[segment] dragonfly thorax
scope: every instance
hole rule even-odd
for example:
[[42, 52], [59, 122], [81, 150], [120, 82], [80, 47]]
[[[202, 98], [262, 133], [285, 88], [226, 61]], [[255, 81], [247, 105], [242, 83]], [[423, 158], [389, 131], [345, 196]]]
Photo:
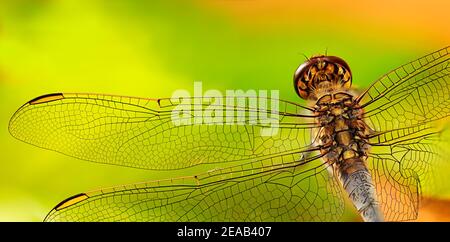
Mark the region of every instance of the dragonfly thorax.
[[328, 169], [331, 175], [335, 176], [341, 183], [343, 187], [349, 195], [349, 198], [353, 203], [365, 221], [383, 221], [383, 216], [379, 207], [374, 186], [366, 162], [370, 147], [368, 140], [371, 130], [364, 121], [363, 117], [364, 113], [361, 107], [351, 94], [344, 91], [336, 91], [320, 96], [316, 102], [314, 116], [315, 114], [317, 124], [320, 128], [317, 135], [317, 144], [320, 148], [322, 158]]
[[309, 59], [306, 62], [299, 66], [294, 75], [294, 84], [297, 94], [304, 99], [317, 100], [322, 93], [338, 90], [347, 90], [351, 85], [351, 79], [352, 77], [350, 69], [347, 63], [341, 58], [333, 56], [325, 56], [316, 56]]
[[318, 99], [314, 108], [317, 123], [321, 128], [318, 135], [318, 145], [322, 147], [322, 153], [328, 155], [324, 158], [326, 162], [333, 163], [341, 163], [348, 159], [352, 158], [365, 159], [368, 149], [367, 138], [370, 133], [370, 129], [363, 120], [363, 111], [352, 95], [346, 92], [333, 92], [322, 96]]

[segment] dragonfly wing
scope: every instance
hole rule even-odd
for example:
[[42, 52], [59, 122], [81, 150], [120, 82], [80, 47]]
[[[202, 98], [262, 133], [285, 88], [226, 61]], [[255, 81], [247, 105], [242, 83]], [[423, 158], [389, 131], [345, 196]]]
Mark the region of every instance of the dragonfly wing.
[[445, 157], [449, 157], [445, 150], [449, 143], [443, 136], [442, 138], [443, 133], [431, 133], [421, 137], [399, 140], [395, 143], [384, 145], [375, 146], [369, 155], [368, 160], [368, 165], [377, 189], [377, 194], [386, 220], [392, 221], [416, 219], [419, 211], [420, 199], [422, 195], [433, 196], [441, 189], [445, 186], [446, 177], [444, 173], [450, 171], [449, 164]]
[[446, 47], [402, 66], [392, 71], [379, 79], [358, 98], [365, 111], [365, 120], [371, 130], [369, 137], [369, 142], [372, 146], [369, 156], [368, 163], [375, 181], [379, 198], [387, 220], [411, 220], [416, 218], [419, 210], [420, 195], [437, 192], [439, 173], [449, 169], [441, 169], [449, 165], [445, 160], [443, 147], [448, 143], [441, 135], [450, 115], [450, 47]]
[[45, 221], [223, 221], [327, 221], [339, 219], [344, 209], [340, 186], [333, 177], [329, 175], [319, 156], [298, 159], [303, 154], [291, 154], [260, 160], [256, 160], [248, 163], [215, 170], [194, 176], [118, 187], [80, 194], [65, 200], [56, 206], [46, 217]]
[[[217, 102], [212, 98], [156, 99], [149, 99], [119, 96], [92, 94], [72, 94], [50, 94], [31, 100], [20, 108], [11, 118], [9, 126], [10, 133], [19, 140], [44, 148], [89, 161], [154, 170], [179, 169], [202, 164], [247, 161], [256, 157], [262, 158], [291, 151], [300, 151], [309, 147], [312, 141], [311, 131], [315, 128], [312, 117], [305, 114], [308, 109], [299, 105], [281, 100], [267, 99], [268, 103], [279, 103], [279, 110], [268, 108], [262, 110], [251, 107], [239, 106], [239, 103]], [[244, 122], [235, 118], [233, 125], [223, 123], [228, 112], [233, 115], [243, 117]], [[204, 116], [205, 112], [215, 113], [214, 119], [199, 119], [204, 123], [196, 124], [198, 118]], [[248, 102], [257, 101], [256, 98], [248, 98]], [[266, 122], [259, 122], [266, 116]]]
[[423, 130], [437, 127], [436, 123], [448, 118], [450, 114], [450, 47], [446, 47], [402, 66], [390, 72], [379, 79], [362, 94], [359, 98], [361, 105], [365, 110], [365, 118], [370, 127], [377, 133], [377, 141], [382, 142], [386, 142], [407, 135], [412, 135]]

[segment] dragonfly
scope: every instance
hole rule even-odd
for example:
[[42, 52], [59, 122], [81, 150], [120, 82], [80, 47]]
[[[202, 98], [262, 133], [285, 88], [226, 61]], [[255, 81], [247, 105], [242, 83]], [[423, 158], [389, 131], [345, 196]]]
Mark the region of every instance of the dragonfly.
[[[194, 167], [201, 172], [180, 177], [119, 186], [77, 194], [57, 204], [45, 217], [44, 221], [340, 221], [347, 203], [351, 202], [364, 221], [394, 221], [413, 220], [417, 218], [423, 194], [432, 190], [437, 181], [439, 169], [446, 164], [442, 147], [448, 144], [441, 135], [450, 114], [450, 84], [449, 47], [445, 47], [399, 67], [380, 77], [361, 93], [351, 88], [352, 74], [349, 66], [343, 59], [333, 56], [314, 56], [298, 67], [294, 75], [294, 89], [300, 98], [307, 100], [308, 105], [284, 100], [271, 100], [279, 103], [277, 133], [262, 137], [261, 132], [268, 124], [247, 122], [241, 125], [228, 125], [213, 123], [174, 125], [172, 112], [183, 104], [180, 99], [164, 98], [157, 99], [85, 93], [58, 93], [41, 96], [31, 100], [18, 109], [10, 120], [9, 129], [12, 136], [24, 142], [73, 157], [93, 162], [151, 170], [187, 170]], [[224, 103], [214, 104], [210, 98], [192, 96], [188, 108], [193, 118], [211, 105], [219, 106], [223, 111], [242, 112], [246, 117], [275, 112], [270, 107], [263, 110]]]

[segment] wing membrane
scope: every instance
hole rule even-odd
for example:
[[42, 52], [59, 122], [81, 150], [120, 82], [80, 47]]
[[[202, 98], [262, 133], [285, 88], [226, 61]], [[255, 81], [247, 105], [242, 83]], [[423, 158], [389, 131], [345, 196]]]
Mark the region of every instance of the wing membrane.
[[[276, 111], [269, 108], [262, 110], [244, 106], [215, 103], [211, 98], [190, 98], [188, 104], [182, 100], [160, 99], [147, 99], [119, 96], [92, 94], [72, 94], [53, 94], [40, 97], [30, 101], [20, 108], [10, 120], [9, 130], [12, 135], [22, 141], [44, 148], [60, 152], [73, 157], [96, 162], [154, 170], [186, 168], [200, 164], [247, 161], [256, 157], [263, 158], [294, 151], [300, 152], [309, 148], [312, 139], [311, 131], [314, 127], [312, 116], [304, 115], [308, 108], [288, 102], [279, 100], [280, 109], [276, 117], [280, 124], [264, 123], [250, 123], [263, 115], [271, 116]], [[202, 115], [201, 111], [211, 109], [211, 107], [220, 108], [221, 112], [216, 113], [216, 118], [229, 111], [243, 114], [246, 119], [244, 123], [233, 125], [215, 123], [217, 119], [207, 121], [201, 124], [195, 124], [195, 119]], [[188, 111], [188, 116], [172, 116], [174, 110], [181, 107]], [[272, 130], [275, 126], [279, 133], [271, 136], [261, 136], [263, 130]], [[192, 123], [182, 123], [187, 120]], [[179, 124], [173, 123], [179, 120]], [[267, 99], [271, 102], [275, 100]]]
[[359, 98], [365, 111], [365, 117], [366, 121], [375, 132], [377, 138], [377, 142], [388, 142], [409, 135], [419, 134], [419, 131], [437, 127], [437, 121], [448, 119], [450, 112], [450, 47], [446, 47], [402, 66], [392, 71], [379, 79], [362, 94]]
[[[275, 110], [261, 110], [225, 104], [215, 104], [208, 98], [192, 98], [189, 105], [169, 99], [148, 99], [92, 94], [53, 94], [34, 99], [19, 109], [10, 121], [10, 131], [16, 138], [38, 146], [90, 161], [147, 169], [178, 169], [204, 164], [229, 162], [221, 168], [194, 176], [177, 179], [124, 186], [81, 194], [68, 199], [57, 205], [45, 219], [49, 221], [223, 221], [288, 221], [335, 220], [339, 218], [344, 206], [339, 185], [318, 156], [310, 156], [318, 150], [312, 144], [316, 127], [312, 116], [305, 114], [310, 108], [279, 100], [281, 107], [276, 119], [280, 122], [276, 126], [279, 132], [271, 136], [261, 136], [261, 130], [269, 128], [267, 124], [250, 124], [252, 120], [261, 116], [273, 114]], [[442, 143], [439, 137], [440, 122], [445, 122], [450, 115], [450, 85], [449, 46], [398, 68], [379, 79], [357, 99], [365, 110], [365, 119], [372, 131], [368, 139], [373, 148], [368, 157], [368, 162], [386, 220], [408, 220], [416, 218], [421, 194], [433, 190], [437, 165], [443, 160], [441, 150], [435, 150]], [[206, 124], [196, 125], [195, 121], [200, 113], [212, 106], [224, 111], [215, 116], [224, 119], [226, 111], [245, 113], [246, 123], [241, 125], [224, 125], [213, 120]], [[173, 110], [188, 105], [188, 115], [175, 121], [183, 122], [193, 119], [194, 123], [174, 125]]]
[[45, 221], [223, 221], [322, 221], [339, 220], [344, 209], [340, 186], [332, 176], [328, 173], [319, 156], [314, 156], [298, 160], [298, 154], [291, 154], [268, 159], [254, 161], [249, 163], [216, 170], [195, 176], [112, 188], [78, 195], [64, 201], [55, 207], [46, 217]]
[[411, 220], [416, 219], [419, 209], [421, 195], [436, 195], [445, 180], [445, 176], [441, 176], [449, 171], [444, 149], [448, 146], [449, 142], [442, 137], [442, 133], [431, 133], [412, 139], [407, 139], [391, 144], [376, 146], [369, 155], [368, 164], [375, 183], [378, 197], [385, 215], [385, 220]]
[[450, 47], [446, 47], [402, 66], [383, 76], [367, 89], [359, 98], [365, 111], [365, 120], [372, 130], [369, 141], [373, 148], [369, 155], [368, 163], [374, 180], [381, 205], [387, 220], [409, 220], [416, 219], [419, 208], [421, 195], [434, 193], [438, 190], [440, 175], [439, 169], [447, 166], [443, 148], [449, 142], [442, 139], [440, 135], [447, 122], [450, 115], [450, 56], [449, 52]]

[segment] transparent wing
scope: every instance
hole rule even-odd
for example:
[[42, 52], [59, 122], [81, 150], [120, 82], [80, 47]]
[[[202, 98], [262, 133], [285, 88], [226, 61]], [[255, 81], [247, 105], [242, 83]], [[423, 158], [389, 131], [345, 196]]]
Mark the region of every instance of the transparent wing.
[[446, 47], [402, 66], [390, 72], [378, 80], [363, 93], [359, 98], [361, 105], [365, 110], [365, 118], [370, 127], [375, 131], [378, 142], [388, 142], [400, 137], [407, 135], [411, 135], [425, 129], [436, 127], [436, 121], [448, 118], [450, 114], [450, 57], [449, 53], [450, 47]]
[[369, 137], [369, 142], [373, 148], [370, 153], [368, 162], [377, 187], [377, 191], [387, 220], [409, 220], [417, 218], [421, 194], [436, 191], [438, 186], [437, 180], [440, 172], [434, 172], [449, 164], [443, 155], [443, 148], [450, 143], [440, 138], [442, 128], [447, 124], [450, 113], [450, 85], [449, 46], [402, 66], [392, 71], [379, 79], [358, 98], [365, 110], [365, 119], [371, 130]]
[[341, 217], [344, 207], [340, 185], [327, 171], [318, 155], [307, 157], [303, 155], [295, 154], [289, 154], [267, 159], [257, 160], [244, 164], [211, 171], [200, 175], [168, 180], [118, 187], [76, 195], [58, 204], [46, 217], [45, 221], [223, 221], [332, 221], [337, 220]]
[[433, 196], [443, 185], [448, 177], [449, 165], [444, 155], [445, 153], [444, 149], [449, 146], [449, 142], [441, 137], [441, 133], [430, 133], [413, 139], [405, 138], [394, 143], [390, 144], [375, 146], [369, 155], [368, 160], [368, 165], [372, 175], [377, 191], [377, 195], [386, 220], [391, 221], [395, 221], [412, 220], [416, 219], [419, 211], [421, 195]]
[[[28, 102], [19, 109], [10, 120], [9, 129], [10, 133], [19, 140], [44, 148], [89, 161], [154, 170], [171, 169], [179, 169], [201, 164], [228, 162], [240, 162], [255, 158], [265, 158], [275, 155], [308, 149], [312, 141], [311, 132], [315, 127], [312, 116], [305, 115], [308, 108], [282, 100], [247, 98], [247, 103], [266, 102], [266, 108], [261, 110], [262, 106], [240, 105], [237, 99], [232, 104], [226, 96], [221, 103], [213, 98], [147, 99], [119, 96], [92, 94], [59, 94], [41, 96]], [[237, 117], [228, 124], [222, 124], [232, 115]], [[200, 119], [201, 124], [197, 124], [198, 119], [205, 116], [207, 111], [211, 119]], [[271, 108], [272, 103], [279, 104], [279, 111]]]

